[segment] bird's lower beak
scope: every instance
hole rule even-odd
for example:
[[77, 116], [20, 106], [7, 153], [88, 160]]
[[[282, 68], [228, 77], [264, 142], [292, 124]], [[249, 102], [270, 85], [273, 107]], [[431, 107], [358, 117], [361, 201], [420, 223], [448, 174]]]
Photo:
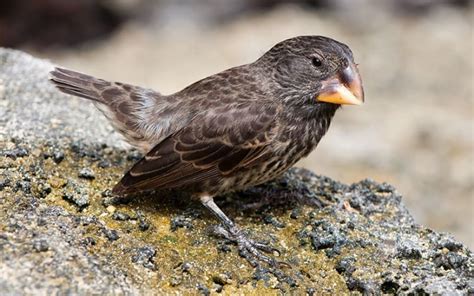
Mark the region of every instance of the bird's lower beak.
[[350, 65], [338, 74], [322, 82], [322, 87], [320, 93], [316, 99], [319, 101], [336, 104], [361, 105], [364, 101], [364, 93], [360, 76], [355, 65]]

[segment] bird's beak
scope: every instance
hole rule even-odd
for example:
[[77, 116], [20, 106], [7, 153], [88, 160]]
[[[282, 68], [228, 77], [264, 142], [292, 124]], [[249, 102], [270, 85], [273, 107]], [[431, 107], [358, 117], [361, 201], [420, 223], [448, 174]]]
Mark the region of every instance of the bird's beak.
[[364, 101], [364, 93], [360, 76], [355, 64], [351, 64], [346, 68], [336, 75], [322, 82], [320, 94], [315, 98], [319, 101], [336, 104], [361, 105]]

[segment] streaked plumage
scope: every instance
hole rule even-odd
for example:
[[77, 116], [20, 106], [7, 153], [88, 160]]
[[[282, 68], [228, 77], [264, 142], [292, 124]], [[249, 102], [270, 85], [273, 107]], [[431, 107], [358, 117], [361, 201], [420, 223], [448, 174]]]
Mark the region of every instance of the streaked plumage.
[[363, 100], [363, 91], [351, 52], [347, 46], [329, 38], [316, 36], [302, 36], [283, 41], [274, 47], [254, 63], [232, 68], [199, 81], [174, 94], [166, 96], [152, 90], [126, 84], [109, 82], [86, 75], [59, 68], [52, 72], [52, 80], [62, 92], [92, 100], [128, 142], [144, 152], [146, 156], [135, 164], [114, 188], [114, 193], [123, 194], [152, 189], [178, 188], [192, 192], [221, 219], [231, 235], [239, 231], [216, 212], [212, 197], [219, 194], [263, 183], [276, 177], [314, 149], [329, 127], [333, 115], [342, 103], [355, 104]]

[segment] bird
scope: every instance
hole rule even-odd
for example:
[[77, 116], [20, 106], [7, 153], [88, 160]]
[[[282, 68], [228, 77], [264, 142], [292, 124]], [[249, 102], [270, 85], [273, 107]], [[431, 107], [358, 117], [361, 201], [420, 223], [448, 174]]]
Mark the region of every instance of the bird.
[[351, 50], [347, 45], [328, 37], [308, 35], [290, 38], [276, 44], [254, 62], [231, 68], [200, 80], [173, 94], [165, 95], [151, 89], [118, 82], [111, 82], [67, 69], [57, 67], [50, 74], [50, 80], [62, 92], [90, 100], [106, 116], [117, 131], [124, 136], [125, 140], [144, 154], [125, 174], [112, 190], [115, 195], [126, 195], [151, 190], [177, 189], [189, 192], [217, 217], [220, 223], [216, 228], [220, 234], [237, 245], [240, 254], [254, 266], [263, 262], [278, 267], [278, 262], [270, 254], [278, 249], [252, 239], [216, 205], [214, 198], [225, 193], [244, 190], [279, 177], [299, 160], [313, 151], [327, 131], [335, 112], [343, 105], [361, 105], [364, 101], [364, 92], [360, 75]]

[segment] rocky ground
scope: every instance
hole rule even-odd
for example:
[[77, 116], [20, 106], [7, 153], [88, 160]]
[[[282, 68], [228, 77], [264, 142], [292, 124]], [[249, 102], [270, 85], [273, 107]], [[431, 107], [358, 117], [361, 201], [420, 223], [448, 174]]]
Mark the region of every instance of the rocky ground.
[[158, 293], [252, 293], [256, 294], [288, 292], [313, 295], [376, 294], [432, 294], [463, 295], [474, 293], [474, 260], [471, 251], [456, 239], [417, 224], [402, 203], [401, 195], [390, 185], [367, 180], [347, 185], [302, 169], [293, 169], [280, 180], [250, 190], [221, 197], [217, 203], [255, 238], [263, 238], [282, 252], [277, 258], [290, 265], [279, 270], [264, 266], [253, 268], [239, 256], [235, 246], [211, 235], [215, 219], [197, 203], [177, 192], [147, 194], [118, 199], [110, 194], [109, 190], [122, 174], [139, 156], [135, 151], [125, 148], [92, 104], [58, 93], [46, 80], [52, 65], [20, 52], [0, 49], [0, 218], [0, 290], [5, 294], [135, 294], [148, 292], [152, 289]]

